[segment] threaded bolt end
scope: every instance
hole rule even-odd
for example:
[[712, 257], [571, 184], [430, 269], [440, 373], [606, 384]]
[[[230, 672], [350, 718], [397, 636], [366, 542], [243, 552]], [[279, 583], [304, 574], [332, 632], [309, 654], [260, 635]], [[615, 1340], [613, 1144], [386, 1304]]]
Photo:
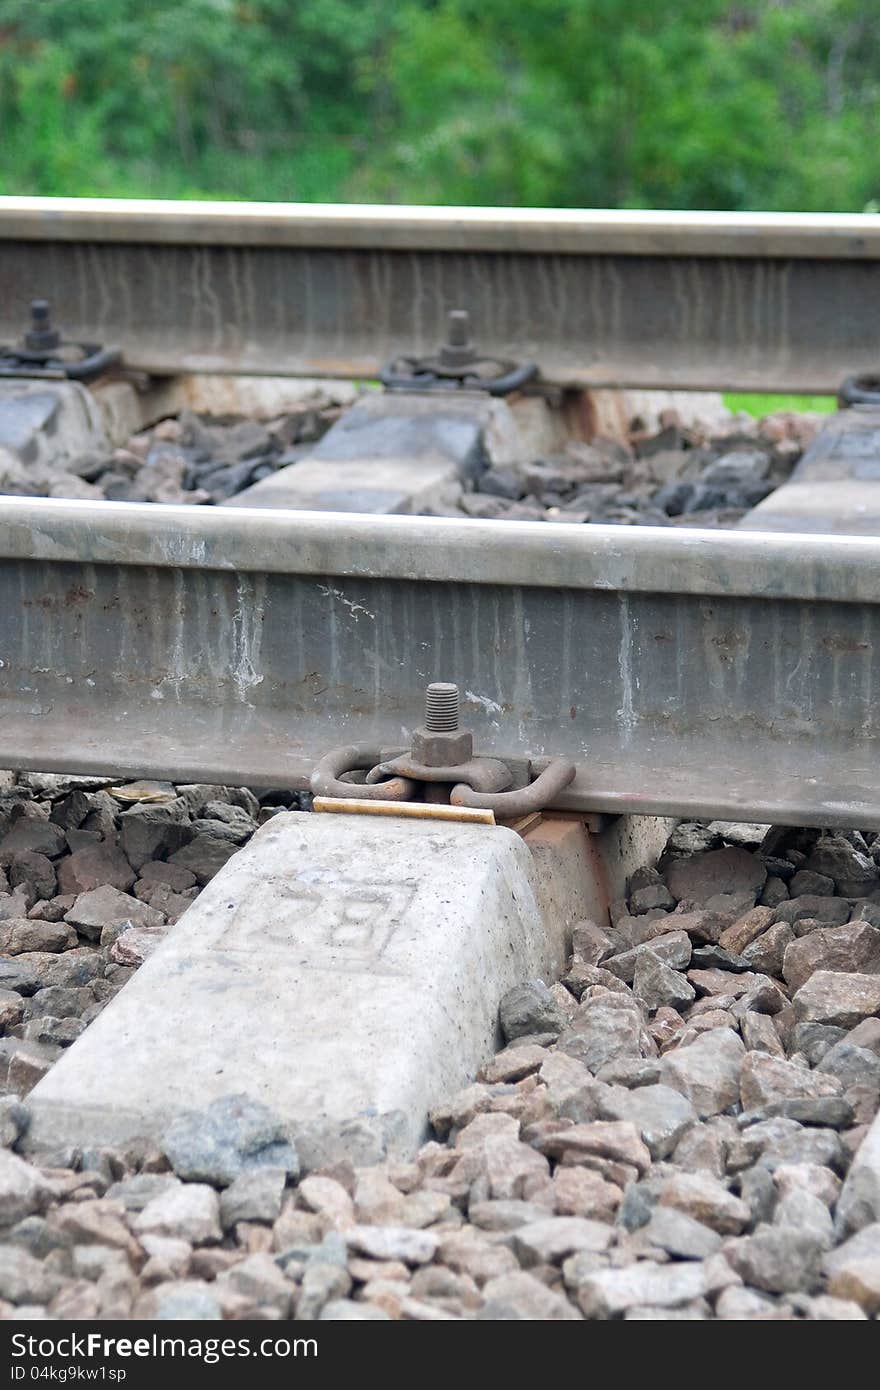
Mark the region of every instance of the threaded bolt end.
[[30, 327], [23, 333], [22, 342], [25, 350], [36, 354], [43, 353], [47, 355], [60, 346], [61, 339], [58, 331], [54, 329], [51, 322], [49, 301], [42, 299], [35, 299], [30, 302]]
[[464, 310], [451, 310], [448, 314], [448, 342], [450, 346], [461, 347], [467, 346], [469, 342], [469, 313]]
[[456, 684], [444, 682], [433, 682], [427, 686], [425, 709], [425, 726], [428, 731], [437, 733], [457, 731], [459, 723], [459, 689]]

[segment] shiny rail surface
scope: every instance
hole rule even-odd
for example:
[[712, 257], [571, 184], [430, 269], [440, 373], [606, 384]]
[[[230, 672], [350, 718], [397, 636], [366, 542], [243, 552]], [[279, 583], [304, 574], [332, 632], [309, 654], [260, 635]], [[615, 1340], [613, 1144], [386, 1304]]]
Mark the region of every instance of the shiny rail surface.
[[880, 540], [867, 538], [683, 531], [237, 510], [2, 498], [0, 510], [0, 766], [303, 787], [316, 760], [331, 747], [360, 740], [398, 748], [421, 719], [424, 685], [435, 678], [456, 680], [479, 752], [502, 756], [570, 756], [578, 765], [577, 780], [557, 804], [579, 809], [869, 827], [879, 825]]
[[536, 359], [546, 380], [560, 384], [834, 392], [845, 374], [877, 371], [876, 327], [880, 294], [880, 216], [573, 211], [514, 209], [185, 203], [0, 197], [0, 343], [18, 337], [31, 297], [49, 297], [57, 320], [73, 338], [121, 345], [129, 366], [162, 375], [186, 371], [372, 377], [393, 354], [431, 352], [442, 339], [449, 308], [468, 308], [481, 347], [502, 357]]

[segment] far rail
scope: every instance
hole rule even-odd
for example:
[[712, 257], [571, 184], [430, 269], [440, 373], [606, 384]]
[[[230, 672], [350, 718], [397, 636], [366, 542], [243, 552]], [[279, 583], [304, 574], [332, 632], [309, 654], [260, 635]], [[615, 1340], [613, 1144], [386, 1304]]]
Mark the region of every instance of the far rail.
[[442, 337], [448, 309], [467, 308], [482, 348], [507, 358], [535, 358], [546, 380], [560, 385], [834, 392], [844, 375], [877, 372], [880, 295], [880, 215], [748, 214], [208, 203], [0, 198], [0, 343], [17, 338], [32, 298], [47, 297], [69, 336], [121, 345], [129, 366], [159, 375], [204, 372], [372, 378], [394, 354], [430, 352]]

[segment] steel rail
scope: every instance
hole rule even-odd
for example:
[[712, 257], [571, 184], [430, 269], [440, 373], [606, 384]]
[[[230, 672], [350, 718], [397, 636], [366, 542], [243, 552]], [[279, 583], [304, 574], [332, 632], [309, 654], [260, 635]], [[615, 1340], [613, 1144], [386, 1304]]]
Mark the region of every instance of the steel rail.
[[551, 528], [528, 521], [493, 522], [405, 516], [236, 508], [230, 509], [1, 496], [0, 501], [0, 560], [73, 563], [342, 577], [353, 579], [609, 591], [626, 594], [642, 592], [717, 598], [736, 597], [880, 604], [880, 542], [870, 537], [755, 534], [742, 531], [556, 524]]
[[373, 249], [383, 244], [411, 250], [642, 254], [880, 259], [880, 215], [855, 214], [686, 212], [643, 210], [604, 210], [256, 202], [244, 203], [135, 199], [2, 197], [0, 201], [0, 235], [4, 239], [221, 245], [265, 245]]
[[834, 391], [845, 374], [877, 371], [880, 215], [744, 214], [150, 202], [125, 200], [0, 198], [0, 342], [17, 337], [31, 297], [48, 297], [69, 337], [122, 345], [129, 366], [162, 375], [188, 371], [372, 377], [394, 353], [429, 353], [441, 341], [449, 308], [467, 308], [482, 349], [505, 358], [535, 358], [548, 381], [564, 384], [716, 389]]
[[868, 538], [706, 532], [295, 513], [4, 498], [0, 503], [0, 766], [304, 787], [318, 757], [345, 742], [399, 749], [421, 718], [424, 685], [435, 678], [456, 680], [479, 753], [512, 758], [562, 756], [576, 761], [578, 777], [557, 805], [598, 811], [726, 817], [868, 827], [879, 825], [880, 540]]

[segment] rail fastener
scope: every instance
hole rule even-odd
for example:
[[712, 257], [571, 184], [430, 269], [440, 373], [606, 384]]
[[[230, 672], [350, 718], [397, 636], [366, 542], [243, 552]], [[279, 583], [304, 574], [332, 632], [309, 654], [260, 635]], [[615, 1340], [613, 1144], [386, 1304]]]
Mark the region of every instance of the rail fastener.
[[524, 787], [509, 790], [515, 775], [501, 758], [474, 757], [472, 732], [459, 729], [460, 691], [453, 682], [432, 682], [426, 690], [425, 726], [414, 730], [410, 749], [389, 758], [381, 758], [367, 771], [365, 783], [353, 780], [351, 775], [368, 768], [371, 751], [365, 744], [335, 750], [320, 760], [311, 776], [311, 788], [315, 796], [405, 802], [418, 800], [490, 812], [504, 818], [514, 818], [545, 810], [575, 778], [575, 764], [563, 759], [553, 759]]

